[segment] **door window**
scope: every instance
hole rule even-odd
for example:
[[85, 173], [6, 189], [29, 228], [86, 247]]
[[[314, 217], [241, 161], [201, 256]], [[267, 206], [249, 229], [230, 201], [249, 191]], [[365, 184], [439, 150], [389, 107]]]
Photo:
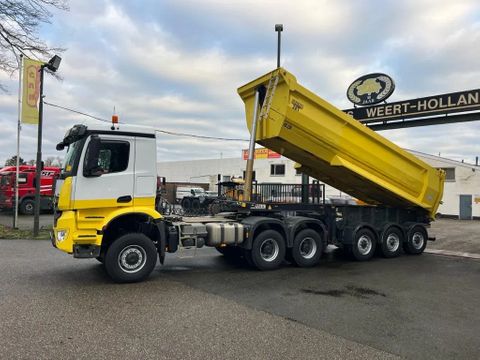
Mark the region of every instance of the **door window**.
[[125, 141], [110, 141], [102, 140], [99, 154], [99, 158], [98, 165], [102, 169], [103, 173], [113, 173], [125, 171], [127, 169], [129, 160], [129, 150], [130, 146], [129, 142]]

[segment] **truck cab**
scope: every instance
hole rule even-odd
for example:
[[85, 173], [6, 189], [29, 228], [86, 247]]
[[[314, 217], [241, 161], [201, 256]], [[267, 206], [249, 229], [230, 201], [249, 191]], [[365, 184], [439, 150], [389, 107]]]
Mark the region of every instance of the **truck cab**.
[[[57, 185], [57, 200], [54, 224], [54, 247], [78, 257], [97, 257], [100, 261], [104, 260], [106, 245], [121, 231], [125, 233], [138, 231], [139, 224], [144, 224], [151, 232], [156, 229], [156, 222], [163, 217], [155, 210], [155, 200], [157, 188], [155, 132], [151, 129], [134, 126], [94, 126], [76, 125], [67, 132], [62, 142], [57, 145], [58, 150], [67, 149], [64, 164]], [[137, 261], [143, 266], [142, 252], [133, 247], [125, 256]]]
[[[36, 185], [36, 167], [28, 165], [20, 165], [19, 170], [18, 192], [19, 196], [18, 202], [20, 215], [33, 215], [35, 205], [34, 201]], [[0, 170], [0, 208], [9, 210], [14, 208], [15, 204], [15, 193], [16, 171], [16, 166], [6, 166]], [[41, 210], [53, 210], [53, 189], [55, 178], [60, 174], [60, 168], [51, 166], [49, 167], [43, 167], [41, 173], [40, 188]]]

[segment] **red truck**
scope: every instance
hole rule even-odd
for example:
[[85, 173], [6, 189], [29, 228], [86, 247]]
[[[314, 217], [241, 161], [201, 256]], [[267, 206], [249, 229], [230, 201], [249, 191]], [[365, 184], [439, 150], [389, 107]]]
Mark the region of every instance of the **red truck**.
[[[19, 170], [19, 213], [26, 215], [32, 215], [34, 212], [35, 182], [36, 166], [20, 165]], [[14, 208], [15, 198], [15, 186], [16, 166], [6, 166], [0, 170], [0, 209], [10, 209]], [[53, 206], [54, 187], [55, 179], [60, 173], [61, 169], [57, 167], [44, 167], [41, 173], [40, 189], [41, 199], [41, 210], [51, 210]]]

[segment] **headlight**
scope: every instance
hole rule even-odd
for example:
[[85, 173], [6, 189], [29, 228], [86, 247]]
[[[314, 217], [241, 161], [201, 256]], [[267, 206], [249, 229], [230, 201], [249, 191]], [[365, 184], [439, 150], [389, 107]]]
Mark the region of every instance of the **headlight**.
[[56, 238], [58, 242], [60, 242], [64, 241], [67, 237], [68, 231], [66, 230], [57, 230], [56, 233]]

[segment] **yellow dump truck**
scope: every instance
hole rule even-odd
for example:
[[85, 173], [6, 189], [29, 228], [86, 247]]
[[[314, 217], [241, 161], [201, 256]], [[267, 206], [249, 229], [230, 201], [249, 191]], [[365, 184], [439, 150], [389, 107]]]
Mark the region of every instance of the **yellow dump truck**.
[[297, 162], [297, 167], [300, 171], [337, 188], [369, 204], [376, 205], [380, 204], [395, 207], [424, 209], [430, 218], [434, 218], [443, 194], [444, 172], [432, 167], [373, 131], [299, 84], [294, 76], [283, 68], [279, 68], [237, 89], [245, 104], [248, 129], [252, 129], [255, 92], [259, 91], [263, 94], [262, 109], [256, 134], [256, 142]]
[[[280, 68], [240, 88], [239, 93], [245, 103], [247, 124], [255, 136], [252, 140], [298, 162], [300, 170], [318, 179], [312, 184], [276, 187], [271, 184], [257, 185], [248, 192], [248, 201], [227, 199], [229, 212], [211, 216], [191, 218], [159, 213], [155, 207], [157, 170], [155, 129], [121, 124], [74, 125], [57, 146], [58, 151], [68, 148], [61, 176], [56, 185], [56, 201], [52, 241], [53, 247], [79, 258], [96, 258], [103, 263], [109, 276], [116, 282], [139, 282], [151, 274], [158, 261], [163, 264], [166, 253], [211, 246], [227, 257], [240, 257], [256, 269], [269, 270], [279, 267], [285, 260], [299, 267], [310, 267], [318, 264], [327, 244], [338, 245], [359, 261], [369, 260], [378, 247], [384, 257], [396, 257], [403, 251], [417, 255], [424, 251], [428, 238], [427, 228], [441, 200], [444, 175], [375, 133], [298, 84], [294, 76]], [[328, 183], [368, 203], [364, 206], [326, 203], [324, 190], [318, 180]]]

